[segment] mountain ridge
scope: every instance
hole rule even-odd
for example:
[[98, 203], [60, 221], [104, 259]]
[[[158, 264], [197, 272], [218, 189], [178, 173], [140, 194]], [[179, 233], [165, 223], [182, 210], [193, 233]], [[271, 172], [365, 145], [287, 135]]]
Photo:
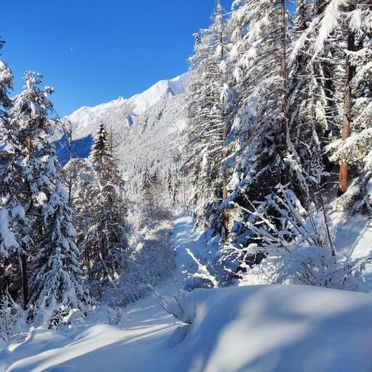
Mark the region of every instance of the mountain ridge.
[[[89, 156], [94, 137], [100, 123], [104, 123], [108, 132], [113, 134], [116, 144], [116, 155], [125, 174], [130, 177], [134, 170], [146, 166], [152, 169], [156, 164], [165, 165], [169, 163], [175, 150], [176, 142], [186, 125], [186, 117], [184, 101], [188, 74], [186, 73], [171, 79], [159, 81], [143, 92], [128, 98], [119, 97], [111, 101], [94, 106], [83, 106], [65, 117], [72, 124], [73, 150], [73, 157], [85, 157]], [[58, 152], [61, 162], [65, 164], [68, 160], [64, 146], [65, 139], [61, 138]]]

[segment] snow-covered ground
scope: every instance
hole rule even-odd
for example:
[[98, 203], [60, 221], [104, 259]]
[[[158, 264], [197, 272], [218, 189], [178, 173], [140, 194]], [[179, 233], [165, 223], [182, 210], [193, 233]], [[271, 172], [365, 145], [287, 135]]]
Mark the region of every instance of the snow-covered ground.
[[370, 255], [371, 259], [370, 263], [366, 267], [366, 272], [365, 274], [367, 282], [371, 292], [372, 292], [372, 219], [368, 219], [364, 224], [362, 229], [360, 230], [356, 240], [354, 243], [353, 248], [351, 255], [356, 258], [363, 257]]
[[[312, 287], [277, 286], [254, 286], [208, 290], [204, 289], [197, 290], [187, 297], [183, 305], [188, 307], [195, 316], [191, 325], [183, 324], [164, 311], [155, 298], [149, 296], [123, 309], [120, 328], [102, 324], [95, 324], [94, 316], [89, 317], [86, 325], [65, 333], [39, 329], [33, 330], [26, 342], [0, 351], [0, 371], [137, 371], [212, 371], [311, 371], [372, 372], [371, 348], [372, 340], [372, 296], [368, 294]], [[185, 254], [185, 249], [189, 248], [195, 252], [203, 246], [203, 239], [192, 232], [192, 221], [187, 217], [181, 217], [176, 220], [172, 238], [177, 254], [178, 270], [171, 281], [160, 288], [159, 292], [176, 290], [182, 280], [185, 271], [193, 262]], [[353, 254], [363, 254], [370, 243], [370, 227], [366, 226], [358, 241]], [[101, 323], [98, 314], [96, 322]]]
[[370, 256], [371, 260], [369, 264], [367, 265], [365, 273], [366, 279], [371, 292], [372, 292], [372, 218], [368, 218], [368, 216], [364, 216], [358, 215], [344, 219], [337, 216], [330, 216], [333, 217], [333, 223], [337, 228], [335, 236], [335, 245], [338, 253], [342, 255], [350, 256], [353, 258], [358, 258]]

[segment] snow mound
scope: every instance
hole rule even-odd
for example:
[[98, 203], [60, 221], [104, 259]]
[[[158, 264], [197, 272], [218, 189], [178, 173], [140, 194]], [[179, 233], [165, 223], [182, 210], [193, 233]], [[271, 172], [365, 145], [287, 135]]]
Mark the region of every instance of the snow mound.
[[62, 337], [50, 331], [38, 332], [23, 344], [0, 352], [0, 371], [103, 371], [190, 371], [196, 372], [243, 371], [317, 371], [372, 372], [372, 360], [370, 356], [370, 346], [372, 342], [372, 297], [368, 294], [304, 286], [257, 286], [194, 291], [188, 298], [195, 307], [195, 316], [191, 325], [178, 324], [171, 316], [163, 312], [157, 301], [149, 297], [129, 307], [126, 330], [104, 325], [90, 327]]
[[313, 287], [289, 286], [253, 286], [246, 287], [196, 291], [194, 297], [196, 305], [196, 317], [184, 341], [178, 346], [183, 355], [182, 360], [173, 362], [181, 366], [177, 371], [344, 371], [372, 371], [372, 360], [370, 356], [370, 345], [372, 341], [372, 296], [365, 294]]

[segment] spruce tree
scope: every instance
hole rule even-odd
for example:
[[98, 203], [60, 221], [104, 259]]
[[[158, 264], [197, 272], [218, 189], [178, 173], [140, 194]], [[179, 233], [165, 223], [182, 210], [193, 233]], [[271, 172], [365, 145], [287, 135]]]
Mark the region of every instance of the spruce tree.
[[[371, 38], [371, 28], [368, 20], [371, 16], [371, 6], [369, 2], [348, 0], [343, 3], [336, 1], [319, 1], [316, 5], [315, 15], [307, 27], [295, 42], [291, 59], [292, 81], [292, 105], [289, 109], [294, 112], [292, 128], [299, 128], [292, 135], [297, 144], [303, 167], [313, 179], [316, 172], [335, 171], [334, 162], [340, 162], [339, 171], [339, 196], [344, 194], [336, 204], [342, 209], [352, 210], [353, 199], [359, 203], [366, 198], [366, 184], [369, 172], [365, 166], [368, 162], [359, 159], [367, 159], [370, 148], [367, 144], [369, 135], [371, 108], [370, 104], [369, 63], [371, 52], [370, 42]], [[323, 149], [329, 144], [326, 156], [322, 155]], [[353, 186], [349, 191], [348, 184]], [[351, 138], [355, 136], [355, 141]]]
[[93, 158], [95, 163], [97, 164], [101, 164], [110, 160], [111, 160], [112, 155], [109, 151], [108, 140], [108, 134], [103, 123], [101, 122], [99, 126], [99, 129], [97, 134], [96, 137], [93, 149]]
[[226, 41], [223, 26], [223, 9], [220, 2], [216, 0], [216, 8], [212, 18], [212, 23], [208, 29], [201, 30], [195, 36], [195, 54], [191, 59], [191, 74], [188, 86], [189, 93], [188, 98], [188, 108], [189, 128], [186, 141], [187, 164], [191, 178], [195, 186], [194, 199], [196, 206], [196, 216], [200, 227], [210, 226], [215, 233], [227, 238], [228, 230], [228, 213], [226, 208], [221, 207], [222, 201], [227, 198], [227, 176], [223, 162], [225, 157], [224, 146], [226, 135], [226, 122], [224, 102], [222, 98], [224, 86], [223, 79], [224, 75], [223, 66], [225, 55], [225, 47]]
[[[58, 163], [54, 147], [50, 140], [54, 122], [47, 117], [53, 105], [47, 96], [53, 91], [49, 86], [41, 90], [38, 86], [41, 82], [41, 75], [31, 72], [25, 74], [25, 85], [23, 91], [14, 98], [14, 103], [9, 112], [9, 116], [4, 126], [6, 135], [7, 151], [11, 159], [8, 168], [12, 170], [7, 179], [7, 185], [10, 198], [18, 213], [18, 226], [14, 228], [21, 250], [20, 256], [21, 268], [21, 282], [18, 277], [14, 279], [22, 283], [23, 301], [24, 308], [29, 307], [30, 317], [34, 319], [43, 314], [49, 314], [44, 320], [48, 322], [54, 316], [63, 308], [67, 311], [72, 310], [72, 306], [85, 301], [80, 290], [82, 283], [78, 273], [78, 266], [72, 268], [68, 261], [74, 261], [75, 252], [66, 246], [74, 247], [73, 229], [58, 231], [58, 224], [64, 224], [70, 218], [66, 200], [60, 196], [58, 209], [61, 214], [57, 218], [52, 207], [57, 195], [61, 195], [62, 189], [58, 181]], [[41, 289], [51, 292], [56, 291], [55, 301], [47, 302]], [[56, 267], [47, 263], [50, 257], [61, 264], [58, 270], [64, 274], [57, 275], [55, 271]], [[66, 251], [61, 252], [61, 243]]]
[[[1, 59], [0, 60], [0, 118], [4, 116], [4, 113], [5, 115], [4, 109], [8, 108], [11, 104], [11, 100], [8, 96], [9, 90], [12, 89], [13, 85], [13, 76], [7, 64]], [[0, 52], [3, 47], [5, 43], [0, 36]]]
[[90, 178], [85, 189], [80, 191], [84, 194], [82, 200], [85, 205], [80, 205], [80, 210], [87, 220], [80, 225], [85, 225], [85, 231], [81, 240], [81, 247], [84, 258], [84, 265], [87, 271], [93, 294], [99, 298], [102, 294], [102, 286], [117, 279], [123, 264], [123, 253], [126, 248], [126, 243], [124, 233], [127, 211], [123, 193], [124, 182], [119, 173], [117, 164], [109, 149], [107, 133], [103, 124], [101, 123], [93, 146], [91, 160], [92, 166], [87, 169]]
[[44, 211], [45, 231], [40, 241], [41, 245], [34, 260], [33, 266], [32, 291], [30, 300], [31, 306], [31, 315], [35, 316], [34, 311], [38, 312], [36, 322], [46, 319], [51, 326], [57, 325], [74, 310], [80, 310], [84, 316], [89, 309], [90, 302], [89, 295], [83, 287], [83, 273], [79, 264], [79, 251], [75, 243], [76, 232], [72, 224], [71, 210], [68, 206], [68, 196], [61, 183], [57, 181], [54, 192], [50, 196]]
[[[5, 151], [1, 151], [1, 162], [0, 166], [1, 178], [0, 189], [1, 195], [0, 216], [2, 229], [0, 231], [0, 297], [5, 296], [5, 293], [10, 284], [11, 271], [18, 267], [17, 262], [11, 262], [10, 257], [16, 255], [17, 252], [20, 253], [20, 245], [11, 229], [12, 212], [11, 199], [8, 191], [6, 179], [9, 171], [8, 164], [10, 163], [10, 159], [8, 155]], [[12, 87], [13, 83], [13, 76], [9, 68], [4, 61], [0, 59], [0, 133], [1, 143], [5, 144], [5, 138], [4, 123], [7, 118], [7, 114], [6, 110], [9, 108], [11, 101], [7, 94]], [[6, 42], [0, 39], [0, 51], [5, 43]]]
[[274, 2], [270, 0], [257, 2], [252, 0], [236, 1], [235, 6], [227, 27], [234, 43], [228, 58], [227, 64], [233, 78], [230, 82], [231, 87], [235, 85], [230, 109], [232, 125], [228, 135], [233, 149], [230, 160], [234, 166], [232, 177], [234, 181], [234, 191], [229, 199], [246, 209], [250, 209], [250, 203], [254, 201], [262, 201], [273, 191], [278, 183], [286, 184], [289, 180], [289, 171], [287, 166], [286, 159], [289, 154], [288, 143], [288, 125], [287, 104], [288, 100], [287, 37], [287, 30], [285, 5], [283, 1]]

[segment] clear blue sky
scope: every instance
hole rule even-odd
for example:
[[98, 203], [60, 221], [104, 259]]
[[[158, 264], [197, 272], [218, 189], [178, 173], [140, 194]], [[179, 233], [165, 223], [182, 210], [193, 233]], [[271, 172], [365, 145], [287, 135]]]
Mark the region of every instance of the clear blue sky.
[[[16, 76], [16, 92], [21, 88], [23, 72], [27, 70], [34, 70], [44, 74], [44, 83], [54, 87], [56, 92], [53, 96], [53, 102], [58, 113], [65, 115], [84, 105], [90, 106], [109, 101], [120, 96], [128, 97], [145, 89], [159, 80], [174, 77], [186, 71], [188, 66], [187, 58], [192, 54], [193, 40], [192, 34], [200, 28], [208, 26], [210, 16], [214, 6], [214, 0], [1, 0], [1, 13], [0, 34], [7, 43], [2, 52], [2, 56], [10, 66]], [[232, 0], [223, 0], [224, 6], [229, 10]]]

